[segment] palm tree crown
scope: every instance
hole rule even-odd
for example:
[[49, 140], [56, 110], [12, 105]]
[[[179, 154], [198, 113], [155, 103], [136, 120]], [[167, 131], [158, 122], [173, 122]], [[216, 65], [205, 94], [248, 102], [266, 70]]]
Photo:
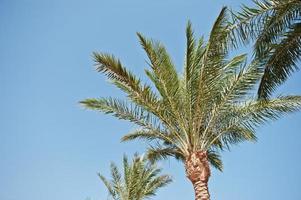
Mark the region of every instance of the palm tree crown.
[[142, 200], [150, 197], [155, 195], [155, 193], [159, 188], [163, 187], [171, 182], [171, 178], [166, 175], [160, 175], [161, 169], [157, 167], [153, 164], [148, 162], [145, 157], [135, 155], [132, 161], [130, 163], [125, 155], [123, 158], [123, 176], [115, 164], [111, 162], [111, 173], [112, 179], [110, 180], [106, 179], [102, 174], [98, 174], [100, 178], [107, 188], [110, 196], [115, 200]]
[[[256, 141], [255, 128], [270, 120], [274, 120], [284, 114], [300, 109], [301, 103], [301, 96], [282, 96], [272, 99], [259, 99], [253, 95], [254, 90], [262, 77], [266, 60], [262, 59], [255, 59], [248, 64], [245, 54], [229, 59], [228, 54], [229, 45], [232, 41], [229, 32], [229, 25], [226, 15], [226, 8], [223, 8], [215, 22], [207, 41], [202, 37], [196, 42], [190, 22], [188, 23], [186, 31], [187, 45], [184, 70], [184, 74], [178, 74], [174, 65], [165, 48], [161, 43], [145, 38], [142, 34], [138, 33], [139, 40], [149, 59], [150, 70], [145, 70], [147, 76], [153, 83], [154, 87], [142, 83], [142, 81], [124, 67], [114, 56], [102, 53], [94, 53], [97, 70], [105, 74], [112, 83], [128, 95], [128, 101], [111, 98], [87, 99], [81, 102], [85, 107], [113, 115], [118, 118], [130, 121], [138, 125], [139, 129], [124, 136], [122, 140], [144, 139], [151, 142], [147, 154], [150, 160], [162, 159], [171, 156], [183, 161], [185, 165], [187, 176], [195, 186], [196, 199], [209, 199], [207, 184], [210, 173], [208, 162], [217, 169], [222, 170], [222, 164], [219, 154], [221, 150], [243, 141]], [[155, 86], [156, 91], [152, 91]]]
[[301, 0], [253, 0], [255, 7], [243, 6], [241, 11], [233, 14], [233, 18], [234, 20], [232, 28], [235, 37], [239, 39], [244, 43], [250, 40], [255, 40], [254, 51], [255, 55], [261, 57], [268, 57], [267, 63], [265, 68], [265, 72], [261, 80], [258, 93], [259, 97], [266, 98], [270, 96], [277, 86], [284, 82], [290, 74], [298, 69], [298, 62], [301, 57]]
[[209, 160], [213, 166], [223, 169], [216, 151], [245, 140], [256, 140], [254, 128], [268, 120], [275, 119], [281, 115], [299, 109], [301, 104], [301, 96], [282, 96], [269, 100], [259, 100], [251, 97], [252, 91], [262, 76], [263, 70], [262, 61], [254, 60], [247, 66], [245, 54], [237, 56], [231, 59], [227, 59], [227, 50], [228, 38], [225, 7], [217, 19], [210, 34], [209, 39], [206, 44], [202, 36], [196, 44], [190, 22], [186, 30], [187, 44], [185, 68], [183, 76], [178, 74], [164, 46], [160, 43], [146, 38], [138, 33], [139, 40], [150, 61], [151, 70], [145, 70], [146, 74], [153, 83], [158, 92], [154, 92], [151, 86], [144, 84], [123, 66], [114, 56], [102, 53], [94, 53], [97, 70], [106, 74], [110, 81], [127, 94], [131, 103], [114, 98], [87, 99], [81, 102], [85, 107], [112, 114], [119, 118], [133, 122], [142, 128], [123, 137], [123, 141], [135, 139], [144, 139], [156, 142], [149, 148], [149, 157], [154, 158], [163, 158], [167, 156], [173, 156], [180, 159], [184, 159], [193, 151], [201, 150], [209, 151]]

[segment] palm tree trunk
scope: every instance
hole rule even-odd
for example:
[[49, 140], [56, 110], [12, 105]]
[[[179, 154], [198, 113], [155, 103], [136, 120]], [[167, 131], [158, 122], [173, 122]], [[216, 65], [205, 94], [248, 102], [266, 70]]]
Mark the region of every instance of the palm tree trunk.
[[195, 200], [210, 200], [210, 196], [208, 188], [208, 182], [210, 175], [210, 169], [207, 156], [207, 152], [205, 151], [195, 151], [197, 152], [192, 152], [186, 159], [185, 163], [186, 175], [191, 182], [192, 182], [195, 192]]

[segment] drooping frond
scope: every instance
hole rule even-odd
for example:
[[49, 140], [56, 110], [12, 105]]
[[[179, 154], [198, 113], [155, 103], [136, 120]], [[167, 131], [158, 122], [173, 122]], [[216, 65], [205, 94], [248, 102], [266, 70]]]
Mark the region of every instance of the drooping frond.
[[269, 51], [270, 46], [266, 44], [277, 44], [279, 39], [282, 40], [282, 36], [292, 27], [296, 24], [295, 23], [301, 19], [301, 3], [296, 1], [289, 1], [286, 3], [282, 1], [277, 1], [277, 6], [266, 18], [264, 24], [262, 24], [262, 28], [255, 42], [254, 48], [257, 56], [261, 56], [265, 54], [265, 51]]
[[212, 130], [215, 130], [214, 134], [208, 136], [206, 144], [208, 148], [218, 141], [220, 141], [222, 145], [217, 147], [222, 149], [224, 147], [229, 148], [229, 144], [230, 145], [236, 144], [243, 141], [256, 141], [255, 128], [269, 121], [278, 119], [280, 116], [297, 111], [301, 109], [301, 96], [286, 96], [268, 100], [257, 100], [247, 101], [243, 103], [238, 103], [229, 108], [226, 114], [220, 116], [219, 123], [212, 127]]
[[162, 145], [161, 145], [154, 146], [150, 146], [147, 151], [147, 158], [152, 162], [158, 161], [159, 160], [166, 159], [169, 157], [173, 157], [179, 160], [183, 160], [182, 161], [185, 159], [185, 155], [178, 149], [176, 147], [172, 146], [163, 147]]
[[128, 141], [138, 139], [140, 139], [148, 141], [159, 141], [167, 143], [172, 143], [175, 145], [179, 145], [179, 146], [181, 145], [176, 143], [174, 139], [172, 135], [173, 134], [164, 133], [166, 132], [160, 131], [146, 130], [140, 129], [142, 130], [137, 130], [126, 135], [122, 137], [121, 141]]
[[262, 78], [259, 86], [258, 95], [261, 98], [266, 98], [271, 95], [273, 91], [289, 77], [292, 73], [298, 69], [298, 62], [301, 57], [301, 23], [297, 23], [285, 36], [281, 43], [276, 46], [275, 50], [267, 63], [265, 70], [264, 76]]
[[240, 118], [240, 119], [244, 124], [245, 122], [248, 124], [257, 126], [268, 121], [277, 119], [283, 115], [286, 114], [300, 110], [301, 106], [301, 96], [280, 96], [280, 97], [268, 100], [262, 100], [246, 102], [241, 106], [237, 106], [236, 111], [235, 111]]
[[255, 134], [255, 130], [253, 128], [243, 124], [239, 125], [230, 123], [221, 130], [216, 134], [212, 134], [210, 140], [207, 141], [212, 141], [208, 144], [213, 145], [216, 141], [219, 146], [216, 147], [220, 149], [223, 150], [224, 148], [229, 149], [231, 145], [233, 145], [246, 141], [257, 141], [257, 138]]
[[221, 171], [223, 170], [223, 163], [222, 163], [220, 155], [216, 152], [212, 150], [209, 150], [208, 153], [208, 159], [211, 165], [217, 169]]
[[237, 39], [244, 43], [249, 41], [252, 39], [257, 39], [260, 35], [260, 41], [266, 42], [270, 42], [274, 40], [278, 35], [278, 33], [284, 30], [286, 26], [291, 25], [294, 20], [298, 19], [298, 15], [300, 14], [300, 0], [263, 0], [259, 1], [257, 0], [253, 0], [255, 6], [250, 7], [250, 6], [243, 5], [240, 11], [236, 13], [232, 12], [233, 22], [231, 29], [232, 33], [232, 37]]
[[233, 19], [231, 30], [231, 37], [246, 43], [250, 41], [254, 41], [254, 56], [267, 61], [265, 71], [258, 90], [258, 98], [269, 98], [278, 86], [284, 82], [298, 67], [296, 64], [300, 57], [301, 40], [300, 35], [301, 5], [301, 1], [297, 0], [262, 0], [260, 1], [254, 0], [254, 7], [243, 6], [240, 12], [232, 13]]

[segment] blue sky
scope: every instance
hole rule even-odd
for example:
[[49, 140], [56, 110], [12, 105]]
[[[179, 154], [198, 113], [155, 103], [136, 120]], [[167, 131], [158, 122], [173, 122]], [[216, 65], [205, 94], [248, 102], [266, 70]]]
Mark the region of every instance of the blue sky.
[[[92, 51], [101, 51], [113, 53], [117, 56], [135, 73], [142, 76], [146, 58], [137, 41], [135, 32], [139, 31], [148, 36], [161, 40], [166, 46], [180, 70], [183, 62], [185, 43], [185, 26], [188, 19], [192, 21], [197, 35], [207, 35], [214, 20], [223, 5], [228, 5], [236, 8], [241, 3], [250, 1], [228, 0], [132, 0], [121, 1], [88, 0], [84, 1], [66, 0], [0, 0], [0, 7], [0, 132], [0, 200], [83, 200], [89, 197], [93, 200], [103, 200], [107, 198], [107, 192], [95, 174], [99, 171], [108, 176], [110, 160], [119, 164], [124, 153], [131, 155], [137, 151], [142, 153], [146, 144], [142, 142], [120, 143], [120, 137], [134, 128], [131, 124], [95, 112], [84, 110], [78, 105], [78, 101], [88, 97], [121, 96], [120, 92], [109, 84], [102, 75], [95, 72], [91, 55]], [[299, 153], [301, 146], [301, 112], [285, 117], [258, 130], [259, 141], [255, 144], [247, 143], [234, 147], [231, 152], [223, 152], [225, 169], [223, 173], [214, 171], [210, 181], [210, 189], [213, 199], [234, 200], [301, 199], [300, 187], [301, 183], [301, 158]], [[170, 199], [193, 199], [193, 191], [190, 183], [186, 180], [182, 164], [173, 160], [158, 163], [164, 168], [164, 172], [169, 173], [174, 177], [174, 183], [158, 192], [157, 200]], [[301, 94], [300, 72], [294, 74], [288, 82], [279, 89], [276, 93], [289, 94]]]

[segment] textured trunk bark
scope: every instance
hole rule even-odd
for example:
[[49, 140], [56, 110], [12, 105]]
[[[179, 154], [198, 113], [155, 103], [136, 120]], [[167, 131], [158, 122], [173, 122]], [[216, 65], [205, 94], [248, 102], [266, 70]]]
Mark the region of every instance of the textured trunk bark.
[[185, 161], [186, 175], [191, 182], [192, 182], [195, 192], [195, 200], [210, 200], [210, 196], [208, 188], [208, 182], [210, 175], [210, 169], [207, 156], [207, 152], [205, 151], [195, 151], [197, 152], [192, 152]]

